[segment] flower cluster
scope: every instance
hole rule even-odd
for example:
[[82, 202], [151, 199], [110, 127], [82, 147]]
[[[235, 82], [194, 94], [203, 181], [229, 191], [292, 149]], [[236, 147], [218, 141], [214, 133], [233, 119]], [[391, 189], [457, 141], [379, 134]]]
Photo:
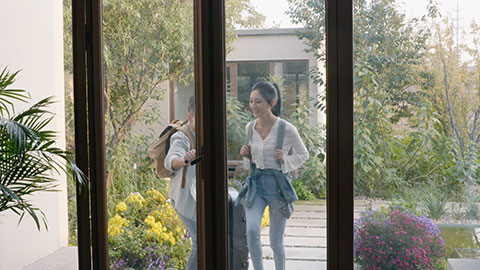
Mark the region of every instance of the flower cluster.
[[108, 226], [108, 231], [109, 237], [114, 237], [118, 234], [124, 233], [125, 232], [124, 227], [126, 225], [129, 223], [126, 219], [122, 217], [118, 214], [115, 215], [115, 216], [109, 219]]
[[391, 207], [373, 211], [363, 212], [360, 219], [355, 222], [354, 238], [355, 244], [355, 261], [365, 269], [373, 270], [380, 269], [384, 270], [391, 269], [426, 269], [430, 270], [443, 268], [445, 261], [445, 254], [444, 243], [441, 237], [438, 227], [429, 219], [424, 216], [418, 216], [407, 210], [397, 207]]
[[139, 209], [145, 206], [145, 199], [138, 193], [132, 193], [124, 200], [127, 202], [133, 205], [138, 209]]
[[[161, 221], [157, 221], [154, 216], [155, 215], [150, 215], [145, 219], [145, 223], [149, 225], [151, 227], [146, 231], [148, 232], [147, 237], [151, 239], [152, 238], [156, 239], [157, 240], [161, 243], [165, 241], [169, 241], [172, 245], [175, 245], [176, 241], [175, 237], [174, 236], [174, 232], [170, 231], [167, 231], [167, 227], [164, 226]], [[159, 211], [155, 211], [157, 215], [160, 215]]]
[[187, 236], [186, 230], [178, 216], [169, 201], [165, 199], [164, 192], [151, 188], [145, 192], [139, 193], [131, 193], [123, 200], [118, 202], [111, 207], [112, 216], [109, 220], [108, 230], [109, 236], [109, 245], [112, 262], [112, 269], [168, 269], [169, 267], [182, 268], [185, 266], [191, 244]]

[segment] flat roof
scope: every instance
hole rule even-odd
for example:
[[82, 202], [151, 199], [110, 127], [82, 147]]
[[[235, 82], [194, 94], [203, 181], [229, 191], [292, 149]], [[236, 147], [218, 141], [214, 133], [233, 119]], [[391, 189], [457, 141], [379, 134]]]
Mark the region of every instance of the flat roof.
[[239, 36], [248, 36], [267, 35], [294, 35], [298, 32], [300, 32], [304, 31], [304, 28], [270, 28], [266, 29], [247, 29], [235, 30], [235, 33]]

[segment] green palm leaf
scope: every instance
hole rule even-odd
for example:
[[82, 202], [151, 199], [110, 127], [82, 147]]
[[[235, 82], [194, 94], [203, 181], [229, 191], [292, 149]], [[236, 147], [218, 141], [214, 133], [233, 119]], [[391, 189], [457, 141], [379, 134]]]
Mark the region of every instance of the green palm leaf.
[[44, 129], [53, 120], [53, 116], [46, 108], [52, 103], [52, 97], [45, 98], [34, 104], [27, 109], [17, 114], [14, 110], [14, 102], [27, 102], [29, 96], [26, 91], [17, 89], [7, 89], [13, 82], [18, 72], [11, 74], [5, 68], [0, 74], [0, 212], [10, 210], [20, 216], [19, 223], [23, 220], [24, 216], [28, 215], [35, 221], [37, 228], [41, 228], [40, 224], [41, 220], [47, 229], [46, 215], [38, 208], [34, 206], [25, 198], [29, 195], [42, 191], [55, 191], [57, 184], [55, 175], [61, 172], [69, 172], [83, 187], [87, 186], [85, 181], [86, 177], [76, 165], [69, 159], [69, 153], [55, 146], [56, 132]]

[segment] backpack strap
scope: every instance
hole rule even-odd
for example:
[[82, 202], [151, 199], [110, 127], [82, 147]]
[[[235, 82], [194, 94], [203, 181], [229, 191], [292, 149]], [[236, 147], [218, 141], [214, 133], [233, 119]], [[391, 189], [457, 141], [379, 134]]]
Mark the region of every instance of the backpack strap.
[[[248, 148], [248, 145], [252, 138], [254, 125], [255, 125], [255, 122], [251, 122], [251, 123], [248, 127], [247, 131], [247, 135], [245, 143], [245, 144]], [[249, 158], [251, 162], [252, 157], [250, 151], [249, 153]]]
[[[281, 149], [283, 148], [283, 144], [285, 135], [286, 124], [284, 120], [280, 118], [278, 120], [280, 121], [279, 124], [277, 135], [277, 144], [276, 149]], [[279, 160], [278, 162], [280, 162]]]
[[[189, 126], [184, 123], [179, 127], [178, 126], [177, 130], [182, 132], [188, 137], [190, 144], [190, 150], [194, 149], [195, 145], [193, 138], [193, 134], [192, 134]], [[186, 179], [187, 169], [189, 167], [184, 167], [182, 175], [182, 180], [181, 187], [182, 189], [185, 188]]]
[[279, 126], [277, 134], [277, 144], [276, 148], [278, 149], [282, 149], [284, 140], [286, 125], [285, 121], [284, 120], [279, 118]]

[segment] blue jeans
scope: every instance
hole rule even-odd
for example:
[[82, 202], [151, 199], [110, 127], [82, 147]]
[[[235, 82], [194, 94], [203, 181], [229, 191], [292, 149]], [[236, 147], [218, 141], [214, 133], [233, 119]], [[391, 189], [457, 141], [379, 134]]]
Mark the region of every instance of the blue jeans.
[[257, 186], [257, 192], [253, 204], [250, 208], [245, 207], [247, 231], [247, 242], [253, 265], [255, 270], [263, 270], [263, 258], [261, 240], [260, 236], [261, 230], [261, 221], [265, 207], [269, 204], [270, 226], [270, 245], [273, 251], [276, 270], [285, 270], [285, 264], [284, 233], [285, 230], [286, 218], [282, 213], [280, 209], [285, 206], [285, 202], [282, 200], [279, 188], [276, 180], [272, 174], [267, 173], [258, 176], [256, 180]]
[[197, 222], [196, 220], [187, 218], [181, 215], [175, 208], [175, 203], [172, 199], [172, 204], [180, 219], [183, 223], [187, 229], [191, 238], [192, 242], [192, 246], [190, 254], [187, 263], [186, 270], [197, 270], [198, 268], [198, 263], [197, 242]]

